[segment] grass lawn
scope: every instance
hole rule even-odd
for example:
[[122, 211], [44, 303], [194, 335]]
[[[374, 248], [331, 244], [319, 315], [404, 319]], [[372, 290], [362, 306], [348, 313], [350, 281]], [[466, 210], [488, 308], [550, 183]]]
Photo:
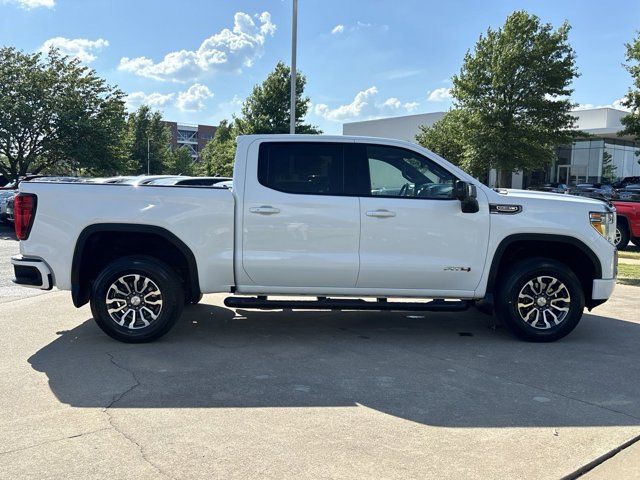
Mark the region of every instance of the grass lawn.
[[629, 285], [640, 286], [640, 265], [619, 263], [618, 266], [618, 272], [617, 283]]
[[619, 258], [624, 259], [635, 259], [640, 260], [640, 248], [636, 247], [635, 248], [631, 247], [628, 247], [628, 250], [618, 252], [619, 256]]

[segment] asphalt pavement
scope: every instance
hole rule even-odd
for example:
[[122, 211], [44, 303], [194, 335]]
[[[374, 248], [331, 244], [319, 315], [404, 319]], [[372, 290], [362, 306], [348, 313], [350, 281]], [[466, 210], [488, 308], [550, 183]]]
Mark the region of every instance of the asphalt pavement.
[[[88, 307], [74, 309], [68, 292], [55, 291], [34, 297], [14, 297], [0, 308], [0, 478], [128, 478], [208, 478], [465, 479], [469, 478], [540, 479], [573, 478], [598, 463], [584, 478], [633, 478], [640, 469], [640, 402], [640, 322], [637, 287], [618, 286], [613, 299], [587, 315], [569, 337], [552, 344], [530, 344], [513, 339], [489, 317], [476, 312], [437, 314], [381, 312], [325, 312], [236, 311], [223, 307], [224, 295], [206, 295], [200, 305], [188, 307], [176, 328], [155, 344], [123, 345], [102, 334], [93, 321]], [[1, 266], [16, 245], [12, 240], [1, 240]], [[2, 288], [7, 283], [2, 265]]]
[[0, 221], [0, 304], [12, 301], [18, 299], [42, 294], [43, 292], [39, 290], [15, 286], [12, 282], [13, 274], [13, 268], [10, 262], [10, 257], [19, 253], [19, 245], [12, 225]]

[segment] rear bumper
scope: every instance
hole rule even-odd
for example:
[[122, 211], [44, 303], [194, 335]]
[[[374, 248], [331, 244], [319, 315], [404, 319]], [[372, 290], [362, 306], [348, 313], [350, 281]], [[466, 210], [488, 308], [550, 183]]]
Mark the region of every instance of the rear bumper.
[[616, 283], [616, 278], [612, 279], [597, 279], [593, 280], [592, 295], [592, 300], [605, 300], [609, 298], [612, 294]]
[[53, 286], [53, 278], [51, 270], [45, 262], [41, 259], [24, 257], [21, 255], [11, 257], [11, 262], [14, 268], [15, 277], [12, 281], [16, 284], [27, 287], [45, 290], [51, 290]]

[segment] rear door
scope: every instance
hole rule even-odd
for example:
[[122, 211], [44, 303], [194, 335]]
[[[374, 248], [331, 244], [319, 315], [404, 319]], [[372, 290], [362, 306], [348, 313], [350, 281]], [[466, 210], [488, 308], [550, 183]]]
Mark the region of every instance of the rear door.
[[482, 275], [489, 233], [488, 207], [485, 200], [479, 198], [480, 212], [472, 214], [462, 212], [460, 202], [453, 197], [453, 187], [456, 177], [439, 164], [412, 150], [386, 145], [366, 144], [361, 147], [364, 151], [368, 186], [361, 200], [361, 218], [360, 271], [357, 286], [366, 289], [380, 288], [437, 292], [461, 292], [464, 296], [476, 288]]
[[359, 268], [358, 252], [360, 229], [359, 199], [353, 190], [354, 186], [345, 185], [345, 172], [354, 167], [349, 155], [354, 143], [318, 141], [304, 142], [269, 141], [261, 143], [258, 155], [247, 159], [242, 217], [242, 268], [254, 286], [281, 287], [284, 292], [303, 287], [355, 287]]

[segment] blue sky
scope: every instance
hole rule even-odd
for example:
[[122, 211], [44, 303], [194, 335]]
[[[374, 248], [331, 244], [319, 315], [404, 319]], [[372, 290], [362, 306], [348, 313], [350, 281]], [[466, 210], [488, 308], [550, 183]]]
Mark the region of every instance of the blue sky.
[[[575, 49], [581, 77], [575, 81], [573, 101], [585, 107], [613, 105], [626, 93], [631, 79], [621, 65], [624, 59], [624, 43], [630, 41], [640, 27], [640, 2], [628, 0], [603, 3], [587, 0], [524, 1], [486, 0], [482, 1], [370, 0], [299, 0], [298, 66], [308, 78], [306, 93], [314, 103], [306, 120], [321, 127], [327, 133], [342, 133], [342, 122], [386, 116], [447, 110], [452, 104], [448, 94], [451, 76], [458, 72], [464, 54], [489, 26], [498, 27], [513, 10], [524, 9], [557, 26], [567, 19], [573, 27], [569, 38]], [[0, 44], [32, 52], [53, 44], [76, 56], [130, 95], [128, 101], [131, 108], [145, 101], [163, 111], [165, 118], [184, 122], [214, 124], [236, 112], [254, 84], [261, 82], [279, 60], [290, 61], [291, 0], [181, 0], [0, 0]]]

